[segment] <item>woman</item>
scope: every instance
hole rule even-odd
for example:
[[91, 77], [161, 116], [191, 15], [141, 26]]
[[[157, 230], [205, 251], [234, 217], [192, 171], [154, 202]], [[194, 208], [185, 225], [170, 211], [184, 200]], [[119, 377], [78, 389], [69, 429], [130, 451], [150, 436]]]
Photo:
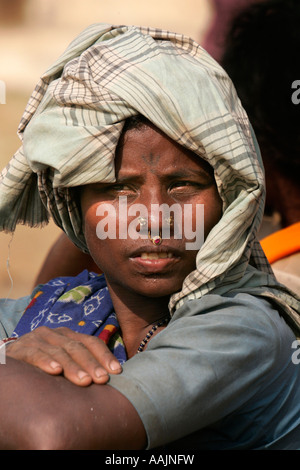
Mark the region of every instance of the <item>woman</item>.
[[[35, 290], [29, 308], [20, 316], [29, 299], [18, 302], [6, 335], [13, 333], [20, 338], [7, 346], [7, 367], [1, 369], [1, 378], [7, 385], [0, 393], [2, 429], [7, 430], [1, 441], [2, 448], [151, 448], [171, 445], [201, 449], [232, 449], [299, 448], [299, 369], [291, 359], [291, 349], [299, 323], [299, 299], [276, 282], [256, 239], [264, 205], [264, 179], [256, 141], [230, 81], [222, 69], [194, 42], [179, 35], [143, 28], [94, 25], [77, 38], [58, 62], [42, 77], [21, 124], [23, 147], [3, 174], [0, 209], [2, 229], [13, 230], [19, 221], [33, 225], [45, 222], [49, 211], [56, 222], [76, 245], [91, 255], [106, 278], [85, 272], [72, 279], [57, 279]], [[200, 219], [197, 210], [204, 205], [203, 236], [205, 240], [199, 249], [187, 249], [187, 244], [195, 241]], [[157, 204], [169, 208], [175, 205], [183, 217], [175, 218], [176, 213], [158, 214], [151, 211]], [[122, 365], [116, 363], [97, 336], [106, 341]], [[133, 125], [130, 116], [143, 115], [142, 121]], [[108, 237], [100, 230], [106, 217]], [[8, 405], [12, 399], [17, 403], [12, 411]]]

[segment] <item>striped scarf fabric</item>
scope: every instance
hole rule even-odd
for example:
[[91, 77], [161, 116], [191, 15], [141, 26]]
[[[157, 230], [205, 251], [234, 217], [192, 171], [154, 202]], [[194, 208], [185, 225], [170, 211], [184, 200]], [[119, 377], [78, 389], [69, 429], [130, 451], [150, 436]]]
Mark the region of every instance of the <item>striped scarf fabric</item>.
[[300, 303], [298, 298], [275, 280], [268, 262], [257, 240], [257, 233], [263, 217], [265, 192], [263, 167], [257, 143], [250, 124], [230, 79], [221, 67], [193, 40], [182, 35], [145, 27], [96, 24], [87, 28], [73, 41], [62, 55], [41, 77], [27, 105], [18, 130], [22, 145], [2, 173], [0, 180], [0, 230], [10, 232], [20, 223], [32, 226], [44, 225], [52, 217], [54, 221], [82, 251], [88, 252], [83, 234], [80, 211], [72, 194], [73, 187], [91, 183], [114, 181], [114, 155], [126, 118], [141, 113], [172, 139], [209, 162], [214, 169], [218, 190], [223, 202], [223, 216], [209, 234], [197, 256], [197, 269], [189, 274], [183, 283], [182, 290], [170, 298], [171, 313], [188, 299], [199, 298], [208, 293], [223, 294], [240, 290], [268, 298], [280, 305], [293, 327], [300, 329]]

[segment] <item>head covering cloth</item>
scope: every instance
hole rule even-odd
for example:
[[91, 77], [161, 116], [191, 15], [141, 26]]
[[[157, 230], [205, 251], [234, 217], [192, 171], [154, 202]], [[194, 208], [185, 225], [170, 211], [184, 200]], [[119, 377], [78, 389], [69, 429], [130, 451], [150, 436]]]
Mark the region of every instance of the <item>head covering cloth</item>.
[[91, 183], [115, 181], [114, 162], [115, 152], [126, 118], [141, 113], [172, 139], [209, 162], [214, 169], [218, 190], [223, 202], [223, 215], [219, 223], [212, 229], [197, 256], [197, 269], [187, 276], [180, 291], [172, 295], [170, 302], [171, 313], [188, 299], [199, 298], [208, 293], [224, 294], [241, 290], [252, 294], [266, 297], [279, 304], [293, 327], [300, 328], [300, 300], [276, 281], [256, 236], [264, 213], [264, 172], [257, 143], [250, 124], [231, 81], [225, 72], [199, 44], [182, 35], [152, 28], [96, 24], [87, 28], [73, 41], [62, 55], [41, 77], [29, 101], [17, 131], [23, 143], [0, 176], [0, 231], [13, 232], [18, 223], [37, 226], [47, 223], [50, 217], [82, 251], [88, 251], [83, 233], [81, 216], [70, 188]]

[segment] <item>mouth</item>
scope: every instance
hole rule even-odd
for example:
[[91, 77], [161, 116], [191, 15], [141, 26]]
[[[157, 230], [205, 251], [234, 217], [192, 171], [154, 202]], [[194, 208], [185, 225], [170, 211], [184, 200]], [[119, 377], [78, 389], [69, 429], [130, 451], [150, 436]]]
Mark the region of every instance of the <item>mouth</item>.
[[143, 259], [149, 260], [166, 259], [170, 259], [175, 257], [173, 253], [169, 252], [159, 252], [161, 253], [155, 252], [143, 252], [140, 254], [140, 258]]
[[152, 273], [155, 274], [163, 274], [169, 272], [171, 268], [173, 268], [175, 264], [179, 262], [181, 258], [180, 252], [179, 251], [169, 247], [162, 247], [154, 249], [151, 247], [142, 247], [130, 255], [130, 260], [135, 266], [139, 271], [148, 274]]

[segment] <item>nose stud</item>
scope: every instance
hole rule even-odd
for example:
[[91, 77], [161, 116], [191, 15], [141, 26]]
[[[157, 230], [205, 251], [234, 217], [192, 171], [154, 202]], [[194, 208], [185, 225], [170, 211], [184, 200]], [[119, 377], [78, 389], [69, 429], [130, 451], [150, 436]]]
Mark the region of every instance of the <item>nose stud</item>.
[[[139, 224], [142, 226], [148, 225], [147, 224], [147, 219], [144, 217], [138, 217]], [[166, 224], [168, 225], [172, 225], [174, 220], [173, 216], [172, 215], [169, 217], [164, 219]]]
[[[159, 246], [162, 242], [162, 234], [160, 229], [159, 234], [160, 235], [158, 235], [151, 237], [151, 232], [152, 231], [148, 230], [148, 237], [151, 242], [156, 246]], [[146, 218], [144, 217], [139, 217], [138, 220], [141, 228], [146, 226], [148, 222]], [[173, 216], [172, 215], [169, 217], [164, 219], [165, 223], [170, 226], [173, 224], [174, 220]]]
[[162, 243], [162, 239], [161, 236], [154, 236], [152, 239], [151, 234], [149, 230], [148, 235], [148, 237], [153, 244], [157, 246], [158, 246]]
[[167, 225], [171, 226], [173, 224], [174, 220], [174, 219], [172, 215], [169, 217], [164, 219]]
[[139, 217], [138, 219], [140, 226], [145, 226], [147, 223], [147, 219], [144, 217]]

